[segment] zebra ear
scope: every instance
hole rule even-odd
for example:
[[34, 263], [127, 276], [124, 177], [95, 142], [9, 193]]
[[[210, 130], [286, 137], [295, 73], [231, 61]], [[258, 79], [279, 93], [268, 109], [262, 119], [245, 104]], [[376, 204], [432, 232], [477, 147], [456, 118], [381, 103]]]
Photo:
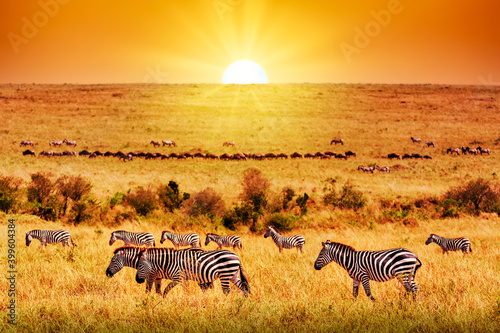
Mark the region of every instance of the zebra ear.
[[325, 247], [325, 242], [322, 242], [322, 247]]

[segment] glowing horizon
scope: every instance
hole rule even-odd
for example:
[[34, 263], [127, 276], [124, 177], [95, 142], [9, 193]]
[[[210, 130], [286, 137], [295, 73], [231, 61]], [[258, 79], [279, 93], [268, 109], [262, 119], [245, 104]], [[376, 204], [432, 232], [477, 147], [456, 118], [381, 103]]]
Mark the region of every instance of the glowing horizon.
[[222, 82], [224, 84], [267, 84], [268, 80], [267, 76], [263, 68], [258, 64], [252, 61], [248, 60], [240, 60], [231, 64], [225, 71], [223, 75]]

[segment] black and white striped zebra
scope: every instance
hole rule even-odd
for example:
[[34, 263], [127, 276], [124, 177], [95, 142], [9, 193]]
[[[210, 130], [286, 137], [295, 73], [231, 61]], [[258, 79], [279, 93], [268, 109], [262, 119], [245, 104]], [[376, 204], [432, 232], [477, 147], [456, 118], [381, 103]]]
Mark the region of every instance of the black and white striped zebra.
[[69, 232], [65, 230], [32, 230], [26, 233], [26, 246], [29, 246], [33, 239], [37, 239], [41, 242], [40, 247], [44, 246], [45, 248], [47, 244], [58, 243], [62, 243], [63, 247], [67, 245], [71, 247], [76, 245], [73, 241], [71, 236]]
[[443, 254], [447, 254], [448, 251], [457, 251], [461, 250], [464, 255], [472, 252], [471, 243], [469, 239], [464, 237], [454, 238], [444, 238], [439, 236], [435, 234], [431, 234], [425, 243], [427, 245], [433, 242], [440, 246], [443, 251]]
[[242, 247], [241, 240], [240, 236], [236, 235], [221, 236], [214, 233], [207, 233], [206, 237], [205, 246], [207, 246], [211, 241], [215, 242], [218, 246], [218, 250], [222, 250], [222, 247], [232, 247], [234, 251], [237, 248], [241, 250], [242, 250]]
[[416, 271], [421, 267], [422, 263], [414, 253], [404, 248], [400, 248], [378, 251], [357, 251], [350, 246], [338, 243], [328, 241], [322, 244], [323, 247], [318, 256], [314, 264], [314, 269], [319, 270], [331, 262], [334, 261], [346, 270], [353, 281], [353, 295], [355, 299], [358, 294], [360, 284], [362, 284], [367, 295], [371, 300], [375, 300], [371, 293], [369, 280], [372, 280], [380, 282], [384, 282], [397, 277], [408, 293], [412, 293], [415, 300], [418, 291], [418, 287], [414, 281]]
[[199, 235], [194, 233], [182, 234], [178, 234], [168, 231], [163, 231], [160, 242], [162, 245], [167, 239], [171, 241], [177, 251], [180, 246], [185, 246], [198, 247], [202, 247], [201, 241]]
[[230, 282], [236, 285], [244, 294], [246, 298], [250, 292], [249, 283], [239, 258], [235, 253], [227, 250], [205, 252], [199, 249], [193, 249], [177, 250], [166, 248], [146, 248], [139, 250], [142, 252], [137, 269], [136, 280], [139, 284], [147, 280], [151, 284], [154, 278], [160, 276], [173, 280], [165, 289], [163, 295], [165, 297], [171, 289], [175, 287], [179, 282], [187, 280], [192, 280], [198, 283], [203, 291], [212, 285], [215, 280], [220, 279], [223, 292], [227, 295], [230, 291]]
[[280, 254], [283, 248], [287, 249], [291, 249], [295, 247], [297, 248], [298, 252], [303, 252], [303, 247], [305, 243], [305, 239], [302, 235], [286, 236], [281, 235], [279, 231], [270, 225], [264, 236], [264, 238], [271, 236], [276, 245], [279, 249]]
[[133, 245], [138, 246], [147, 246], [154, 247], [155, 243], [154, 236], [150, 233], [138, 233], [121, 230], [112, 232], [111, 237], [109, 243], [110, 246], [118, 240], [122, 240], [124, 242], [124, 246], [129, 246]]
[[[129, 247], [121, 247], [116, 249], [108, 267], [106, 270], [106, 274], [108, 277], [112, 277], [120, 271], [124, 267], [130, 267], [136, 269], [138, 268], [138, 264], [140, 257], [141, 251], [140, 253], [141, 247]], [[170, 279], [170, 278], [160, 274], [161, 275], [155, 276], [150, 276], [148, 282], [146, 286], [146, 293], [149, 293], [151, 290], [153, 281], [155, 285], [155, 290], [157, 294], [161, 294], [161, 283], [163, 278]], [[212, 287], [212, 285], [200, 285], [203, 291], [209, 287]], [[186, 249], [192, 251], [204, 251], [201, 249]]]

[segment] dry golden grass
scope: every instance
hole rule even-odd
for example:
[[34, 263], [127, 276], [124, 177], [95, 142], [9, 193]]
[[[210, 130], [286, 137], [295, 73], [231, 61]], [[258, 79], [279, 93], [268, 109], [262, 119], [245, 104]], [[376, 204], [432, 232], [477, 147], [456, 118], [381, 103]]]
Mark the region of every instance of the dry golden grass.
[[[370, 208], [376, 210], [380, 199], [401, 201], [440, 195], [451, 186], [480, 176], [496, 182], [500, 164], [498, 158], [499, 88], [416, 85], [291, 85], [252, 86], [192, 85], [57, 85], [0, 85], [0, 116], [3, 121], [0, 133], [0, 174], [18, 176], [27, 181], [32, 173], [43, 171], [57, 175], [83, 175], [94, 184], [93, 194], [104, 204], [116, 191], [124, 192], [136, 186], [175, 180], [183, 191], [193, 193], [212, 186], [228, 204], [237, 200], [244, 170], [257, 166], [271, 182], [275, 192], [289, 185], [298, 193], [306, 192], [320, 204], [326, 179], [335, 177], [341, 184], [349, 179], [368, 196]], [[357, 214], [313, 208], [305, 219], [305, 228], [294, 231], [306, 237], [305, 254], [288, 251], [280, 255], [271, 240], [240, 229], [244, 248], [241, 258], [251, 283], [252, 295], [247, 300], [236, 288], [225, 298], [217, 282], [215, 289], [204, 294], [191, 281], [187, 292], [177, 286], [166, 299], [144, 293], [145, 286], [136, 284], [133, 270], [126, 268], [109, 280], [104, 272], [113, 253], [108, 241], [112, 230], [98, 223], [76, 227], [56, 222], [45, 222], [30, 216], [0, 216], [0, 235], [6, 235], [6, 218], [16, 217], [18, 225], [18, 331], [237, 331], [412, 331], [495, 332], [500, 330], [500, 251], [498, 245], [500, 224], [497, 216], [443, 220], [423, 220], [411, 229], [398, 224], [359, 226]], [[417, 303], [406, 299], [398, 281], [371, 284], [376, 303], [370, 302], [361, 290], [357, 302], [352, 302], [352, 282], [345, 271], [333, 263], [317, 272], [312, 265], [325, 239], [343, 242], [361, 251], [403, 247], [413, 250], [424, 263], [416, 276], [420, 290]], [[34, 140], [36, 153], [49, 148], [48, 141], [65, 139], [78, 141], [77, 150], [176, 152], [200, 150], [220, 154], [224, 152], [279, 153], [355, 150], [359, 156], [348, 161], [328, 160], [300, 160], [224, 162], [218, 161], [147, 161], [138, 159], [128, 164], [113, 158], [34, 158], [21, 156], [20, 140]], [[24, 232], [35, 228], [46, 229], [65, 228], [71, 232], [78, 247], [72, 251], [57, 244], [38, 251], [36, 240], [29, 248], [24, 245]], [[449, 237], [466, 236], [472, 240], [473, 254], [466, 257], [456, 252], [444, 257], [435, 243], [425, 247], [424, 243], [430, 232]], [[158, 238], [163, 230], [177, 223], [156, 215], [151, 218], [124, 223], [119, 229], [151, 232]], [[491, 156], [446, 156], [446, 147], [479, 145], [492, 149]], [[389, 174], [362, 174], [356, 167], [373, 163], [404, 167]], [[384, 157], [391, 152], [431, 154], [431, 161], [389, 161]], [[152, 148], [150, 140], [176, 140], [178, 148]], [[436, 142], [436, 149], [412, 144], [410, 136]], [[202, 234], [214, 230], [207, 222], [193, 225], [193, 230]], [[2, 312], [7, 304], [6, 286], [1, 284]], [[343, 137], [345, 146], [329, 146], [333, 137]], [[224, 141], [236, 141], [236, 148], [221, 147]], [[3, 319], [0, 325], [2, 331], [14, 331]], [[5, 262], [6, 244], [0, 241], [0, 249]]]

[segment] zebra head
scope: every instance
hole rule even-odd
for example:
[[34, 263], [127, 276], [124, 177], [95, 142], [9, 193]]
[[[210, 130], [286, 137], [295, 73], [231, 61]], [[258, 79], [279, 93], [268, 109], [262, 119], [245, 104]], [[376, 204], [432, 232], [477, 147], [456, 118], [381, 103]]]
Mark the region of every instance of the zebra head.
[[434, 241], [435, 241], [435, 236], [436, 236], [435, 234], [431, 234], [425, 243], [427, 245], [428, 245]]
[[136, 279], [137, 283], [142, 284], [140, 283], [144, 283], [147, 277], [152, 269], [152, 265], [147, 255], [148, 251], [147, 247], [142, 249], [140, 251], [139, 256], [140, 256], [137, 268]]
[[117, 239], [114, 231], [111, 235], [111, 237], [109, 243], [110, 246], [113, 245], [114, 241], [115, 243]]
[[276, 231], [272, 226], [269, 226], [264, 236], [264, 238], [270, 237], [271, 236], [276, 233], [277, 233], [277, 229]]
[[26, 246], [29, 246], [33, 239], [30, 233], [28, 231], [26, 234]]
[[213, 242], [213, 235], [215, 234], [211, 233], [207, 233], [206, 237], [205, 246], [207, 246], [212, 240]]
[[319, 254], [315, 262], [314, 263], [314, 269], [319, 270], [331, 262], [333, 259], [331, 255], [331, 250], [332, 244], [329, 239], [326, 242], [322, 242], [322, 249]]
[[160, 241], [161, 245], [162, 244], [168, 239], [171, 239], [172, 232], [168, 231], [163, 231], [162, 234]]
[[127, 247], [123, 247], [115, 250], [113, 258], [112, 258], [108, 267], [106, 270], [106, 274], [108, 277], [112, 277], [121, 270], [124, 266], [135, 267], [134, 263], [137, 259], [137, 256], [139, 252], [139, 248]]

